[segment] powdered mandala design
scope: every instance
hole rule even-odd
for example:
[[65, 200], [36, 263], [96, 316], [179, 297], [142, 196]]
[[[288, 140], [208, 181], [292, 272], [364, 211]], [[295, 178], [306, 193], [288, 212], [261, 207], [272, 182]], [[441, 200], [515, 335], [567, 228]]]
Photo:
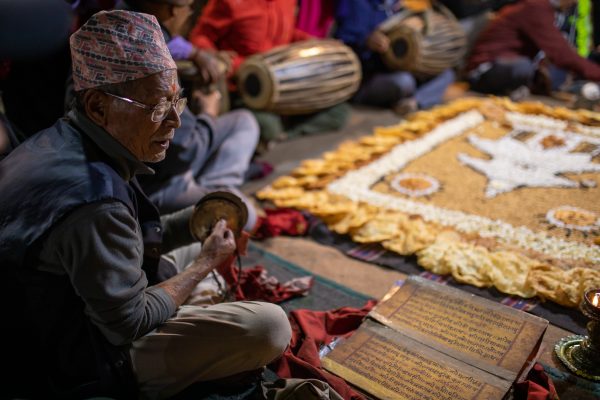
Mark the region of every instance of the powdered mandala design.
[[390, 183], [391, 187], [398, 192], [411, 197], [420, 197], [432, 194], [438, 191], [440, 187], [439, 181], [431, 176], [423, 174], [407, 173], [403, 173], [396, 176]]

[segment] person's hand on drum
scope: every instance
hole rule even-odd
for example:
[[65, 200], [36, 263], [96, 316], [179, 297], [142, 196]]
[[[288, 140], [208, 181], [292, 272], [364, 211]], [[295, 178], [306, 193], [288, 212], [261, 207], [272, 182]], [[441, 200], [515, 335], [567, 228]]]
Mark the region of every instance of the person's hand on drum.
[[369, 49], [375, 52], [380, 53], [385, 53], [388, 49], [390, 45], [390, 41], [388, 37], [382, 32], [378, 30], [376, 30], [371, 33], [367, 39], [366, 44]]
[[232, 71], [233, 63], [234, 58], [237, 56], [237, 53], [233, 51], [220, 51], [215, 54], [218, 59], [222, 64], [222, 72], [224, 73], [228, 73]]
[[219, 79], [222, 74], [220, 70], [219, 65], [220, 61], [213, 55], [209, 52], [201, 49], [194, 48], [189, 60], [193, 61], [197, 68], [203, 84], [210, 85], [214, 83]]
[[192, 95], [193, 99], [196, 104], [196, 108], [200, 113], [204, 113], [209, 115], [215, 118], [219, 115], [220, 109], [221, 93], [217, 90], [213, 88], [210, 88], [206, 90], [195, 90]]

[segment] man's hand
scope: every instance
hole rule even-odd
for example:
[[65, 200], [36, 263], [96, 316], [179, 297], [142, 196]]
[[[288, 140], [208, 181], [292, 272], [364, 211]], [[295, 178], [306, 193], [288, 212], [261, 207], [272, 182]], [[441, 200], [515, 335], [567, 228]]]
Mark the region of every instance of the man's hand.
[[237, 55], [237, 53], [233, 51], [220, 51], [216, 53], [216, 56], [221, 63], [223, 64], [220, 66], [222, 70], [222, 73], [227, 73], [231, 72], [233, 65], [233, 61], [234, 59]]
[[204, 242], [198, 259], [207, 259], [213, 267], [216, 267], [232, 255], [236, 248], [235, 238], [233, 232], [227, 228], [226, 221], [222, 219], [217, 222], [217, 223], [210, 234]]
[[199, 282], [201, 282], [209, 273], [220, 265], [225, 261], [231, 258], [236, 248], [235, 238], [233, 232], [227, 228], [225, 220], [221, 219], [216, 224], [211, 233], [203, 243], [200, 254], [192, 264], [181, 272], [165, 281], [158, 283], [156, 286], [164, 289], [172, 298], [176, 306], [182, 305], [192, 292]]
[[385, 53], [388, 49], [390, 45], [390, 41], [388, 37], [382, 32], [378, 30], [376, 30], [371, 33], [367, 39], [366, 44], [369, 49], [375, 52], [380, 54]]
[[219, 79], [222, 74], [219, 64], [220, 62], [215, 56], [206, 51], [200, 49], [194, 48], [193, 52], [191, 53], [190, 60], [194, 62], [195, 66], [198, 68], [198, 72], [204, 85], [210, 85], [215, 83]]
[[192, 95], [195, 105], [196, 112], [205, 113], [215, 118], [219, 115], [220, 109], [220, 103], [222, 95], [218, 90], [213, 89], [208, 93], [206, 93], [202, 90], [195, 90]]

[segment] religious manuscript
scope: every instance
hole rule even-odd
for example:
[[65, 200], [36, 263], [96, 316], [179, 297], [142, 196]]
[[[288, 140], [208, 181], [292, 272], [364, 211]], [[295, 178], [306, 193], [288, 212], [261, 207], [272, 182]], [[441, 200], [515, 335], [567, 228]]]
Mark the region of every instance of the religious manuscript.
[[349, 339], [337, 345], [322, 361], [324, 367], [374, 396], [383, 399], [500, 399], [507, 394], [519, 375], [531, 362], [538, 349], [548, 324], [546, 320], [419, 277], [410, 277], [402, 286], [389, 293], [370, 313], [369, 317]]

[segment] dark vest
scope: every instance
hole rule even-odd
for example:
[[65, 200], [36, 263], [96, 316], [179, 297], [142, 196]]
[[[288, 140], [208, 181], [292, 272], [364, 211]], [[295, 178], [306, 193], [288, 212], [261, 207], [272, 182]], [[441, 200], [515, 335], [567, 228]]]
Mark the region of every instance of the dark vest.
[[15, 375], [10, 383], [19, 387], [18, 381], [22, 378], [33, 396], [63, 398], [82, 398], [96, 396], [109, 396], [119, 398], [135, 397], [136, 383], [132, 373], [128, 349], [111, 345], [83, 313], [84, 304], [74, 291], [67, 275], [61, 276], [36, 270], [40, 245], [53, 227], [75, 209], [86, 204], [110, 200], [122, 202], [139, 222], [144, 236], [144, 269], [151, 285], [174, 275], [173, 269], [159, 267], [162, 232], [158, 212], [133, 179], [130, 183], [122, 179], [111, 165], [111, 159], [96, 146], [92, 140], [65, 120], [59, 120], [54, 126], [37, 134], [10, 153], [0, 164], [0, 255], [4, 284], [11, 289], [2, 294], [9, 297], [2, 301], [8, 321], [15, 321], [16, 329], [11, 334]]

